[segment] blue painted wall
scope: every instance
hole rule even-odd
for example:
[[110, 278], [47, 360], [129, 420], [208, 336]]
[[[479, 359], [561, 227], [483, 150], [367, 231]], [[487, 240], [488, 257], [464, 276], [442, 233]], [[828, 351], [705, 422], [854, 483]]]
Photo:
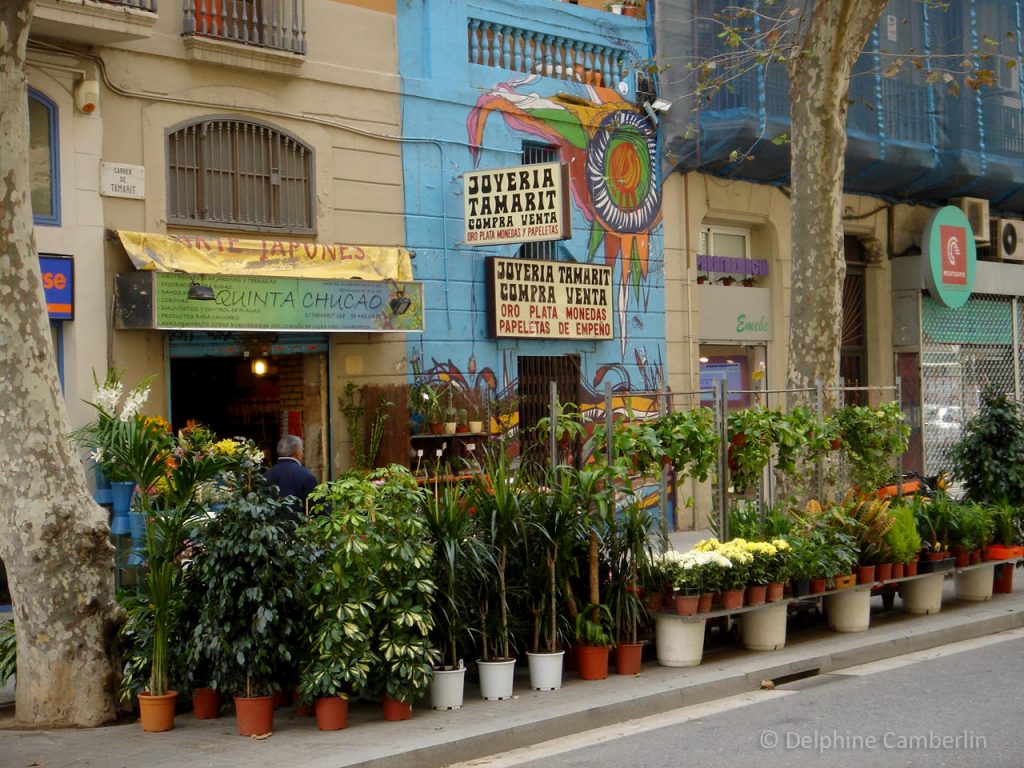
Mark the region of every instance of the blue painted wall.
[[[592, 394], [583, 401], [597, 402], [607, 379], [620, 389], [652, 389], [661, 386], [665, 354], [663, 251], [656, 131], [644, 112], [635, 107], [635, 72], [652, 58], [646, 22], [562, 3], [517, 1], [410, 0], [397, 3], [399, 63], [403, 89], [403, 150], [407, 246], [415, 251], [414, 274], [425, 286], [425, 334], [410, 343], [411, 376], [450, 379], [469, 388], [485, 388], [498, 395], [517, 391], [516, 356], [580, 354], [583, 384]], [[462, 174], [467, 171], [520, 165], [523, 143], [558, 145], [572, 176], [572, 239], [557, 244], [557, 260], [612, 265], [615, 284], [614, 341], [498, 340], [488, 337], [484, 265], [486, 256], [515, 257], [520, 246], [463, 247]], [[468, 41], [471, 23], [493, 31], [495, 24], [620, 51], [627, 66], [622, 90], [617, 75], [610, 78], [614, 87], [591, 87], [576, 80], [530, 75], [512, 68], [471, 63], [474, 54]], [[620, 177], [610, 181], [612, 167]]]

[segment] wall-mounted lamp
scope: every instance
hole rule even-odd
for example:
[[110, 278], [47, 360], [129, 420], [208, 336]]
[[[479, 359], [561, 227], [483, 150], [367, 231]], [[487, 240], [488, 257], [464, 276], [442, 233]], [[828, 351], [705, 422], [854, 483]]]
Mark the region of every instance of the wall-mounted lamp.
[[187, 295], [188, 300], [211, 301], [216, 299], [215, 292], [211, 286], [200, 283], [190, 276], [190, 282]]
[[395, 298], [392, 298], [389, 303], [390, 309], [393, 315], [401, 315], [407, 312], [411, 308], [412, 301], [405, 296], [404, 289], [397, 284], [394, 280], [389, 279], [390, 284], [393, 286], [396, 294]]
[[268, 365], [266, 360], [262, 358], [257, 358], [253, 360], [252, 359], [251, 368], [252, 373], [257, 376], [262, 376], [266, 374], [268, 370]]
[[653, 124], [657, 126], [659, 122], [658, 114], [662, 112], [667, 112], [671, 106], [671, 102], [661, 98], [657, 98], [652, 101], [645, 100], [641, 106]]
[[84, 114], [91, 114], [96, 108], [98, 104], [99, 94], [99, 85], [97, 80], [91, 79], [81, 79], [75, 83], [73, 95], [76, 108]]

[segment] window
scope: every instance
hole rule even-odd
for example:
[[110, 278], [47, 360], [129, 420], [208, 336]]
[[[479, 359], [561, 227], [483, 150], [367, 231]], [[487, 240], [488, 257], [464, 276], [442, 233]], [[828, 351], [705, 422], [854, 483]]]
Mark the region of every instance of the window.
[[700, 249], [703, 254], [722, 257], [746, 259], [750, 257], [750, 231], [746, 229], [721, 227], [706, 227], [701, 233]]
[[310, 233], [314, 232], [312, 171], [314, 154], [309, 146], [288, 134], [262, 123], [231, 119], [209, 119], [197, 121], [174, 129], [168, 134], [168, 221], [173, 224], [210, 226], [218, 228], [269, 229], [292, 233]]
[[31, 200], [34, 224], [56, 226], [60, 225], [58, 133], [56, 105], [40, 93], [29, 89], [30, 175]]
[[[524, 144], [522, 151], [522, 161], [523, 165], [557, 162], [559, 158], [558, 148], [545, 145], [529, 144]], [[550, 260], [555, 260], [558, 241], [545, 241], [541, 242], [524, 243], [520, 248], [518, 255], [523, 258]]]

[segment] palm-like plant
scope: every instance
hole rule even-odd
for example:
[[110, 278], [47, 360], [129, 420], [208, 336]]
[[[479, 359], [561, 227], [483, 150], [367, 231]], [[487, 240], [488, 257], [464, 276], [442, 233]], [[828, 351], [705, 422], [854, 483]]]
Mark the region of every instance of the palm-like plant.
[[543, 474], [540, 481], [529, 488], [523, 535], [523, 557], [527, 570], [529, 602], [533, 618], [531, 650], [536, 653], [556, 653], [559, 649], [559, 602], [569, 599], [564, 586], [579, 573], [575, 551], [587, 535], [587, 516], [577, 493], [578, 473], [572, 466], [558, 465]]
[[522, 523], [520, 512], [520, 501], [523, 489], [513, 470], [503, 441], [495, 441], [482, 451], [479, 458], [481, 470], [467, 490], [479, 521], [480, 534], [493, 553], [494, 587], [483, 590], [480, 595], [482, 624], [481, 639], [483, 661], [511, 658], [511, 635], [508, 597], [507, 572], [510, 554], [521, 537]]
[[423, 511], [423, 518], [434, 547], [433, 576], [439, 588], [434, 606], [436, 634], [439, 638], [444, 668], [456, 669], [459, 665], [459, 639], [478, 629], [469, 619], [470, 611], [466, 608], [469, 601], [468, 588], [483, 581], [488, 568], [493, 567], [494, 559], [490, 548], [477, 534], [475, 517], [471, 512], [471, 505], [459, 486], [452, 484], [437, 484], [433, 493], [427, 495]]

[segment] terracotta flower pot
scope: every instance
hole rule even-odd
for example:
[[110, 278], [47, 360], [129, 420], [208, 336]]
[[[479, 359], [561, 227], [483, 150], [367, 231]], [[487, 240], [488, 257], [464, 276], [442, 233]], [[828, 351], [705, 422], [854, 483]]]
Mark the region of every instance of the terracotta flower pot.
[[858, 565], [856, 573], [856, 583], [861, 584], [865, 584], [873, 582], [875, 579], [875, 575], [876, 565]]
[[192, 701], [193, 707], [193, 716], [197, 719], [211, 719], [219, 717], [220, 713], [221, 701], [219, 692], [215, 689], [207, 687], [197, 688], [193, 691]]
[[767, 585], [762, 585], [751, 584], [746, 588], [744, 597], [746, 605], [754, 606], [763, 605], [766, 601]]
[[274, 701], [274, 696], [247, 697], [237, 696], [234, 699], [238, 734], [242, 736], [250, 736], [266, 734], [273, 731]]
[[348, 700], [338, 696], [319, 698], [315, 700], [316, 721], [319, 730], [327, 731], [347, 728], [348, 718]]
[[915, 559], [904, 564], [904, 576], [907, 577], [916, 576], [918, 571], [917, 572], [918, 561]]
[[581, 645], [577, 647], [579, 667], [579, 675], [582, 680], [599, 680], [607, 678], [610, 646], [591, 646]]
[[723, 591], [722, 596], [722, 608], [725, 610], [731, 610], [741, 608], [743, 604], [745, 590], [741, 589]]
[[615, 663], [616, 673], [620, 675], [634, 675], [640, 673], [644, 643], [620, 643], [616, 646], [615, 653]]
[[705, 592], [699, 596], [698, 607], [698, 613], [705, 613], [712, 610], [713, 594], [709, 592]]
[[651, 592], [646, 597], [648, 610], [654, 612], [662, 609], [664, 601], [664, 595], [660, 592]]
[[995, 567], [993, 586], [993, 593], [1012, 593], [1013, 583], [1013, 575], [1015, 564], [1000, 564]]
[[827, 583], [827, 579], [823, 578], [813, 578], [809, 580], [809, 594], [819, 594], [825, 591]]
[[774, 582], [767, 585], [766, 598], [766, 602], [776, 602], [782, 599], [784, 595], [784, 584], [781, 582]]
[[138, 697], [140, 712], [140, 721], [143, 731], [150, 732], [162, 732], [173, 729], [177, 691], [169, 691], [162, 695], [156, 696], [141, 692]]
[[412, 703], [403, 702], [384, 696], [382, 700], [382, 705], [383, 719], [387, 721], [398, 721], [407, 720], [411, 718]]
[[891, 579], [899, 579], [904, 578], [905, 574], [905, 563], [893, 563], [892, 566]]
[[886, 581], [892, 578], [893, 563], [880, 563], [875, 566], [875, 579], [879, 581]]
[[674, 599], [674, 604], [675, 612], [679, 615], [692, 615], [696, 613], [698, 609], [699, 599], [698, 595], [694, 594], [692, 595], [676, 595]]

